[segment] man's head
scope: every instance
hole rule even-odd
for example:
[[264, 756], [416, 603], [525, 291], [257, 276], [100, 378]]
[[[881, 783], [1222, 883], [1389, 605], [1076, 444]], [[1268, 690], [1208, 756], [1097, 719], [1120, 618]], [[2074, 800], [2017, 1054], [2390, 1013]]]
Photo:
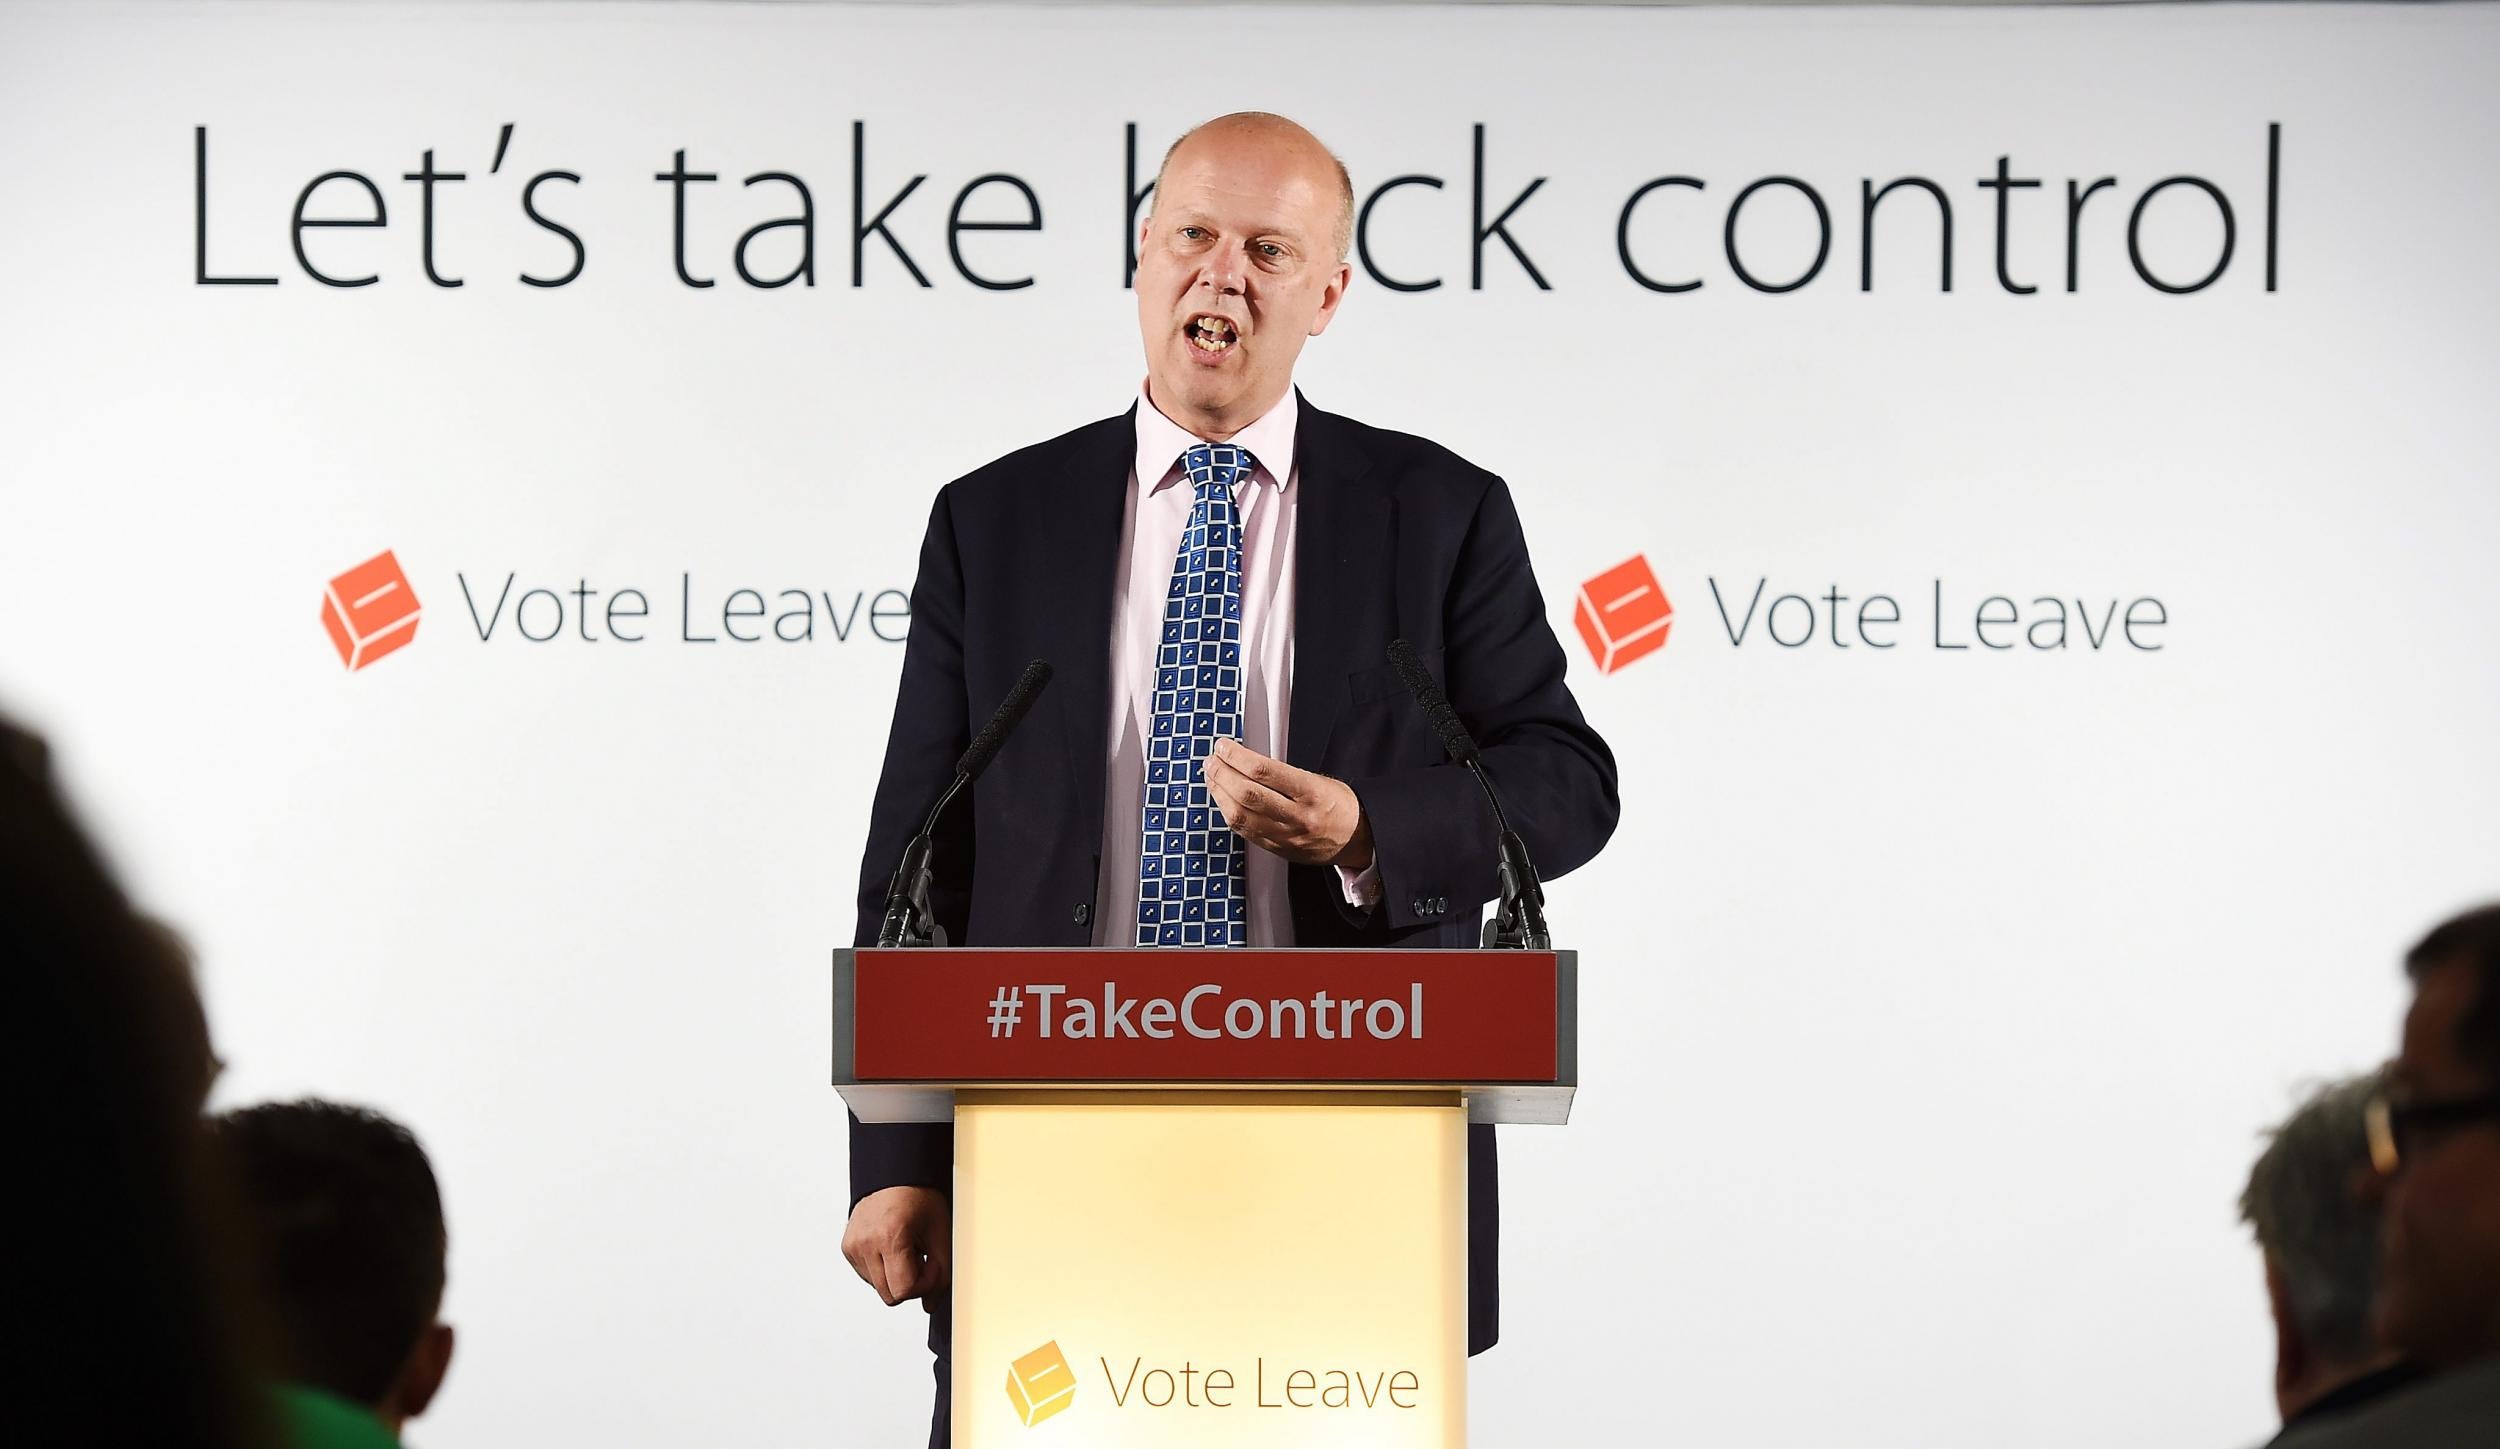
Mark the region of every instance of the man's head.
[[2268, 1291], [2277, 1327], [2276, 1393], [2279, 1408], [2287, 1421], [2320, 1396], [2380, 1365], [2388, 1357], [2373, 1330], [2372, 1311], [2377, 1288], [2380, 1224], [2376, 1206], [2353, 1193], [2354, 1181], [2369, 1165], [2365, 1118], [2368, 1102], [2384, 1085], [2376, 1073], [2320, 1089], [2282, 1124], [2253, 1167], [2240, 1207], [2263, 1252]]
[[2500, 903], [2458, 916], [2435, 929], [2407, 957], [2415, 992], [2394, 1069], [2378, 1150], [2393, 1159], [2383, 1181], [2385, 1229], [2380, 1334], [2388, 1343], [2437, 1368], [2500, 1356]]
[[205, 1019], [184, 952], [139, 914], [58, 787], [42, 740], [0, 718], [0, 955], [6, 958], [13, 1024], [37, 1046], [14, 1054], [16, 1096], [43, 1100], [13, 1147], [12, 1167], [34, 1189], [14, 1195], [20, 1249], [11, 1257], [9, 1362], [13, 1381], [58, 1404], [109, 1403], [118, 1442], [217, 1447], [261, 1443], [228, 1269], [235, 1256], [210, 1180], [201, 1112], [212, 1066]]
[[1329, 325], [1351, 273], [1344, 260], [1353, 222], [1351, 186], [1343, 165], [1304, 128], [1279, 116], [1246, 111], [1211, 120], [1185, 134], [1168, 152], [1157, 180], [1151, 212], [1141, 227], [1135, 283], [1151, 400], [1167, 417], [1209, 441], [1225, 441], [1282, 399], [1303, 343]]
[[393, 1429], [425, 1409], [449, 1368], [453, 1330], [437, 1321], [445, 1280], [446, 1232], [436, 1182], [425, 1153], [407, 1129], [372, 1111], [311, 1100], [243, 1108], [212, 1119], [214, 1139], [240, 1207], [250, 1248], [247, 1268], [277, 1341], [280, 1373], [291, 1382], [323, 1390], [372, 1409]]

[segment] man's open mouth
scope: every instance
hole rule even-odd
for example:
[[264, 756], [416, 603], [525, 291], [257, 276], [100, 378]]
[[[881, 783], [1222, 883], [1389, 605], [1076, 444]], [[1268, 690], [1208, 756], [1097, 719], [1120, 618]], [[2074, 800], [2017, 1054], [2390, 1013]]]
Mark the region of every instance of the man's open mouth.
[[1227, 352], [1237, 340], [1233, 324], [1227, 319], [1210, 314], [1200, 314], [1191, 319], [1186, 329], [1190, 341], [1197, 349], [1211, 354]]

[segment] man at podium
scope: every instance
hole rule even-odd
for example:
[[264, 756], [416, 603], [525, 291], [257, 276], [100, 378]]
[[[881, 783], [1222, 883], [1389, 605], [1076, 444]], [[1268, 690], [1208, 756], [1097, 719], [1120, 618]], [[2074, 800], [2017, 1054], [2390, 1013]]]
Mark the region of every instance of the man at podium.
[[[1304, 128], [1273, 114], [1239, 113], [1201, 124], [1168, 152], [1140, 236], [1135, 288], [1147, 375], [1130, 410], [1012, 453], [948, 485], [936, 498], [919, 562], [911, 630], [862, 867], [857, 944], [875, 942], [892, 867], [983, 721], [1029, 659], [1050, 660], [1057, 682], [939, 829], [932, 908], [952, 943], [995, 946], [1467, 947], [1497, 890], [1497, 829], [1477, 784], [1457, 768], [1385, 656], [1392, 639], [1409, 639], [1471, 733], [1535, 862], [1557, 875], [1594, 857], [1618, 820], [1615, 762], [1576, 706], [1505, 482], [1435, 444], [1313, 408], [1291, 384], [1300, 348], [1331, 323], [1348, 287], [1353, 195], [1344, 166]], [[852, 1117], [846, 1258], [887, 1303], [923, 1299], [938, 1360], [933, 1446], [948, 1441], [950, 1126], [862, 1123]], [[1468, 1353], [1495, 1342], [1497, 1205], [1493, 1128], [1468, 1128]]]

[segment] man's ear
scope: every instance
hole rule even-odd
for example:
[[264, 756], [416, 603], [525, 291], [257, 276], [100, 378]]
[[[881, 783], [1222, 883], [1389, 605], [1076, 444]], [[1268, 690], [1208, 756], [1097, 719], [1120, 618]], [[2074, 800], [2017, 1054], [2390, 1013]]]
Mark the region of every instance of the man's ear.
[[454, 1351], [455, 1333], [451, 1325], [438, 1321], [427, 1327], [410, 1356], [385, 1408], [385, 1417], [395, 1424], [421, 1415], [438, 1392], [447, 1374]]
[[1351, 277], [1351, 265], [1341, 260], [1337, 265], [1335, 275], [1326, 288], [1319, 308], [1307, 334], [1313, 337], [1321, 335], [1329, 324], [1342, 300]]

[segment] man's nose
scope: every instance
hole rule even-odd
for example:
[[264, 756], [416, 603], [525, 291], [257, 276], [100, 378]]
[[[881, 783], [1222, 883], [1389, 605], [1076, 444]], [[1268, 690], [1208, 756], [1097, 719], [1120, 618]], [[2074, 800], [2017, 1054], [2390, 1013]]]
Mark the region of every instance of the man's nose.
[[1242, 295], [1247, 274], [1247, 255], [1240, 249], [1227, 247], [1213, 250], [1202, 265], [1200, 283], [1221, 295]]

